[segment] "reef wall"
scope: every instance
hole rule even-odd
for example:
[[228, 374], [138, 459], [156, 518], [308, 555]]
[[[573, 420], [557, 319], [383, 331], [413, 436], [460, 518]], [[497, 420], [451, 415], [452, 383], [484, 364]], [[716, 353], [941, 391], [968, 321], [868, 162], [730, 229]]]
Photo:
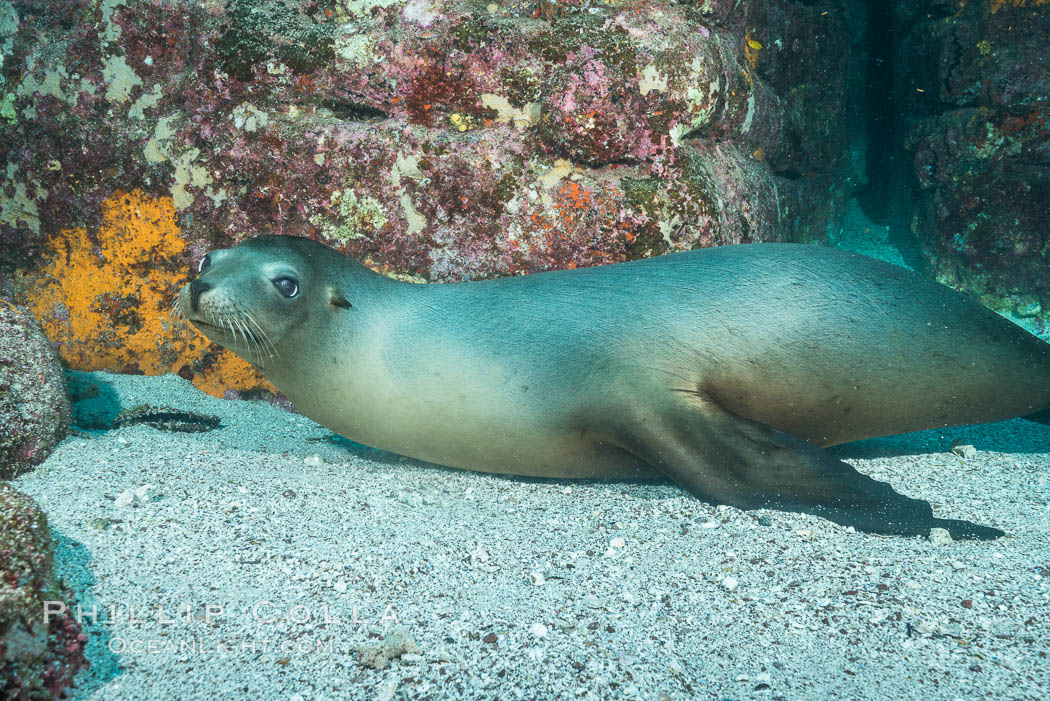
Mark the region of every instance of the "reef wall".
[[1050, 315], [1050, 113], [1050, 2], [1046, 0], [983, 0], [979, 2], [936, 0], [907, 0], [894, 7], [894, 104], [898, 141], [903, 167], [894, 198], [899, 201], [932, 271], [941, 281], [977, 295], [986, 305], [1032, 319], [1038, 329]]
[[260, 378], [228, 354], [168, 327], [165, 308], [205, 250], [264, 232], [315, 236], [385, 271], [438, 281], [598, 264], [702, 246], [763, 240], [817, 240], [839, 216], [857, 166], [848, 156], [853, 122], [848, 93], [851, 24], [863, 13], [777, 1], [480, 3], [445, 0], [403, 0], [174, 2], [159, 0], [64, 1], [0, 2], [3, 93], [0, 109], [3, 212], [0, 216], [0, 289], [25, 297], [70, 367], [128, 372], [179, 372], [212, 393], [260, 385]]

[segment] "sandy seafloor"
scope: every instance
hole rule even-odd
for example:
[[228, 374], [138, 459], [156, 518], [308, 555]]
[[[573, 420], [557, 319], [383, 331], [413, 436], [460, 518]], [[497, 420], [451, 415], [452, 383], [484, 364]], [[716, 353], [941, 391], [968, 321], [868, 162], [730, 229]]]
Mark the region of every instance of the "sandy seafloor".
[[[224, 427], [207, 433], [175, 434], [140, 425], [70, 437], [38, 468], [13, 482], [42, 505], [57, 539], [57, 566], [85, 609], [99, 605], [99, 622], [88, 621], [90, 670], [79, 675], [74, 697], [99, 699], [562, 698], [726, 699], [1047, 698], [1050, 692], [1050, 427], [1023, 421], [920, 433], [839, 447], [837, 454], [909, 495], [931, 500], [938, 515], [998, 526], [1009, 535], [996, 541], [934, 544], [925, 539], [858, 534], [816, 517], [771, 511], [746, 512], [702, 503], [669, 483], [581, 482], [510, 478], [441, 468], [354, 446], [304, 417], [261, 403], [207, 397], [177, 376], [148, 378], [97, 373], [100, 406], [163, 405], [218, 415]], [[421, 649], [379, 670], [360, 665], [356, 649], [388, 631], [397, 619]], [[963, 460], [948, 448], [958, 438], [977, 447], [977, 456]], [[145, 499], [124, 506], [121, 494], [146, 485]], [[224, 608], [207, 622], [208, 606]]]

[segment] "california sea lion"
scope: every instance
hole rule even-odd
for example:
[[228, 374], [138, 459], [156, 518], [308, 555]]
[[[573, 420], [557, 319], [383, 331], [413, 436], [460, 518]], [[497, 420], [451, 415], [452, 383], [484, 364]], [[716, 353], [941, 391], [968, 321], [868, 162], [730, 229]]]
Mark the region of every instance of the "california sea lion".
[[838, 250], [793, 244], [741, 245], [692, 251], [621, 264], [467, 283], [416, 285], [385, 278], [322, 244], [305, 238], [265, 236], [207, 254], [197, 279], [181, 291], [177, 306], [202, 333], [255, 365], [310, 418], [355, 441], [427, 461], [471, 470], [551, 477], [636, 477], [662, 473], [703, 500], [746, 508], [767, 507], [812, 513], [867, 532], [926, 535], [931, 527], [946, 527], [955, 537], [994, 538], [1002, 531], [962, 521], [934, 518], [929, 503], [904, 496], [819, 449], [848, 441], [936, 427], [1003, 420], [1050, 408], [1050, 345], [947, 287], [881, 261]]

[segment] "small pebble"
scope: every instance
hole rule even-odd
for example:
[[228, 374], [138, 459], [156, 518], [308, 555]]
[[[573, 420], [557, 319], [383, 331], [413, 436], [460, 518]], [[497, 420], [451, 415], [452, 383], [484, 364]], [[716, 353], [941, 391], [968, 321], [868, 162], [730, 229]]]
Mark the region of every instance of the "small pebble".
[[977, 454], [977, 450], [973, 445], [956, 442], [951, 445], [952, 452], [958, 456], [967, 459], [975, 457]]
[[735, 578], [731, 576], [727, 576], [722, 580], [721, 585], [728, 591], [734, 591], [738, 586], [738, 582]]
[[390, 676], [380, 683], [376, 692], [376, 701], [391, 701], [395, 696], [399, 682], [398, 676]]
[[397, 497], [399, 502], [417, 508], [423, 504], [423, 500], [419, 495], [411, 493], [399, 492]]
[[89, 524], [93, 529], [101, 531], [108, 529], [111, 523], [106, 519], [102, 518], [95, 518], [90, 521]]
[[126, 507], [138, 503], [148, 503], [154, 497], [150, 493], [151, 490], [155, 489], [155, 485], [147, 484], [132, 490], [125, 490], [116, 497], [114, 502], [117, 507]]
[[541, 623], [534, 623], [530, 628], [530, 632], [537, 637], [542, 638], [546, 636], [548, 632], [548, 627]]
[[931, 528], [930, 531], [929, 538], [930, 542], [936, 545], [943, 545], [953, 542], [951, 535], [946, 529], [940, 528]]
[[921, 634], [929, 634], [933, 632], [937, 628], [931, 623], [926, 621], [922, 621], [913, 627], [915, 630]]
[[360, 665], [378, 670], [385, 669], [391, 660], [398, 658], [405, 654], [413, 654], [418, 655], [422, 653], [405, 626], [400, 626], [392, 629], [386, 636], [381, 643], [370, 643], [357, 647]]

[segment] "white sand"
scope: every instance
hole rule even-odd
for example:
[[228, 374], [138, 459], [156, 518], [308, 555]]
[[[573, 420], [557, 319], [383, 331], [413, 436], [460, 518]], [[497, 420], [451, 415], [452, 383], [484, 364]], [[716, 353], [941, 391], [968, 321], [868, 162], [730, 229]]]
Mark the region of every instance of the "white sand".
[[[100, 699], [329, 698], [706, 698], [1047, 698], [1050, 694], [1050, 427], [1019, 421], [900, 437], [843, 447], [839, 455], [907, 494], [931, 500], [938, 516], [970, 519], [1006, 530], [1001, 540], [935, 545], [925, 540], [857, 534], [815, 517], [775, 512], [745, 512], [701, 503], [670, 484], [549, 482], [448, 470], [353, 447], [307, 419], [258, 403], [212, 400], [177, 377], [149, 378], [96, 374], [125, 408], [145, 402], [219, 414], [226, 426], [205, 434], [170, 434], [141, 425], [66, 440], [44, 465], [14, 482], [42, 505], [58, 538], [58, 566], [86, 606], [102, 606], [99, 624], [89, 625], [91, 669], [80, 675], [75, 697]], [[406, 627], [421, 650], [379, 671], [361, 666], [354, 650], [392, 628], [384, 613]], [[114, 497], [148, 484], [151, 501], [120, 507]], [[976, 445], [978, 455], [966, 461], [948, 452], [956, 437]], [[203, 619], [209, 605], [226, 609], [209, 623]]]

